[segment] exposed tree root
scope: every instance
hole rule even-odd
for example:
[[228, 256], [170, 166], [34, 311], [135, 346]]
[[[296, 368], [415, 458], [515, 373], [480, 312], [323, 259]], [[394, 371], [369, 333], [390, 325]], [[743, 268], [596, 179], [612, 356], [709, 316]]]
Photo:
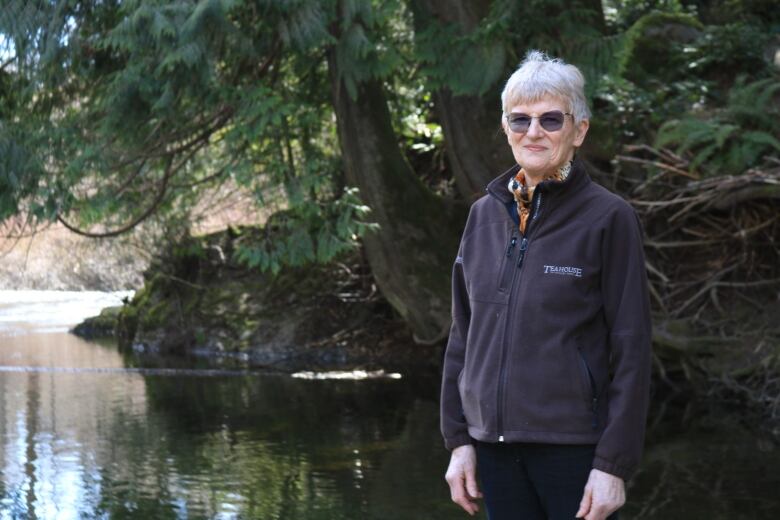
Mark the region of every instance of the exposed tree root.
[[674, 385], [682, 379], [703, 382], [710, 396], [743, 403], [760, 410], [780, 437], [780, 329], [776, 320], [780, 315], [780, 161], [767, 157], [766, 167], [749, 170], [742, 175], [701, 178], [688, 170], [687, 160], [668, 151], [643, 146], [626, 149], [630, 155], [618, 156], [618, 160], [633, 168], [638, 164], [649, 170], [646, 180], [636, 182], [627, 192], [644, 225], [648, 275], [652, 302], [655, 309], [655, 364], [662, 380]]

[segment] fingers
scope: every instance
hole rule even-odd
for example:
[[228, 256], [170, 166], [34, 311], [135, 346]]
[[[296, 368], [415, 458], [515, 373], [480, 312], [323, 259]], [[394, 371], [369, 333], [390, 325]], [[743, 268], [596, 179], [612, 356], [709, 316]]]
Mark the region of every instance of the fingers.
[[600, 505], [593, 504], [588, 513], [584, 518], [587, 520], [604, 520], [607, 516]]
[[[591, 492], [589, 508], [586, 512], [585, 520], [604, 520], [611, 514], [622, 506], [624, 502], [619, 500], [614, 497], [601, 497], [597, 495], [595, 496]], [[577, 516], [579, 518], [579, 510]]]
[[478, 488], [475, 476], [475, 472], [473, 468], [465, 468], [466, 488], [468, 495], [472, 498], [482, 498], [482, 493], [478, 489]]
[[622, 507], [623, 503], [611, 501], [601, 502], [593, 500], [588, 514], [584, 518], [587, 520], [605, 520], [610, 515]]
[[594, 501], [591, 506], [589, 513], [585, 516], [585, 520], [604, 520], [613, 512], [619, 508], [612, 507], [608, 504], [604, 503], [599, 503]]
[[586, 492], [590, 491], [590, 508], [586, 513], [585, 520], [603, 520], [612, 513], [622, 507], [625, 502], [625, 493], [624, 480], [599, 470], [593, 469], [586, 485]]
[[582, 518], [586, 516], [589, 512], [591, 508], [592, 496], [592, 492], [590, 487], [586, 485], [583, 496], [580, 503], [580, 506], [575, 516], [577, 518]]
[[454, 453], [445, 477], [450, 489], [452, 501], [457, 504], [463, 509], [471, 515], [473, 515], [479, 511], [479, 506], [472, 500], [483, 497], [478, 489], [475, 474], [476, 476], [475, 461], [470, 450], [463, 450], [457, 454]]
[[473, 515], [480, 510], [476, 503], [472, 502], [471, 498], [477, 498], [469, 492], [467, 492], [464, 475], [460, 474], [450, 479], [448, 475], [447, 481], [450, 487], [452, 501], [457, 504], [463, 509], [471, 515]]

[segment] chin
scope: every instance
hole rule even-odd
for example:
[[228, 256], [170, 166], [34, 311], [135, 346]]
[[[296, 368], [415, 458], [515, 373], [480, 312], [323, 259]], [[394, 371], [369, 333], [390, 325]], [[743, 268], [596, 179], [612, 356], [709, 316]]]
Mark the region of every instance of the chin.
[[517, 163], [527, 170], [537, 171], [541, 170], [545, 170], [550, 168], [551, 162], [548, 160], [537, 158], [521, 158], [522, 160]]

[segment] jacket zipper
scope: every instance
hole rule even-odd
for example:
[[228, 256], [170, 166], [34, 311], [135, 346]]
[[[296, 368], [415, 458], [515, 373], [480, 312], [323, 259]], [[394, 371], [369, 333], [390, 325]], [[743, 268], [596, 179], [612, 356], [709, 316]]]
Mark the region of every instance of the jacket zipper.
[[598, 427], [598, 395], [596, 382], [591, 370], [580, 347], [578, 345], [577, 349], [579, 356], [586, 371], [590, 385], [591, 391], [591, 402], [592, 424], [592, 428], [597, 431]]
[[[522, 268], [524, 258], [528, 248], [529, 242], [528, 238], [532, 224], [538, 216], [541, 206], [541, 199], [542, 195], [541, 190], [534, 190], [534, 197], [535, 209], [531, 219], [528, 223], [525, 233], [521, 233], [522, 237], [520, 243], [517, 265], [517, 269], [513, 270], [511, 282], [509, 288], [510, 300], [500, 361], [499, 366], [499, 379], [497, 395], [497, 429], [499, 442], [504, 442], [503, 427], [503, 418], [504, 390], [506, 374], [506, 360], [509, 343], [508, 333], [510, 329], [512, 314], [512, 304], [515, 303], [511, 298], [511, 294], [517, 278]], [[507, 252], [511, 256], [511, 249], [514, 244], [513, 241]]]
[[513, 231], [511, 238], [506, 251], [506, 259], [503, 264], [500, 273], [499, 290], [503, 292], [506, 290], [512, 271], [513, 273], [512, 265], [513, 261], [512, 260], [513, 252], [518, 238], [515, 231]]

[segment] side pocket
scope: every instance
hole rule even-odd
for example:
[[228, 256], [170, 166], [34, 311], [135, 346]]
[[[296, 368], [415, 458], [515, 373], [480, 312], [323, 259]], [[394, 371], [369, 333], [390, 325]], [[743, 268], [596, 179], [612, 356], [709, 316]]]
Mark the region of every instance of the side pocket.
[[580, 346], [578, 344], [577, 349], [578, 357], [581, 362], [587, 381], [587, 388], [589, 388], [589, 392], [587, 396], [589, 402], [592, 415], [592, 427], [594, 430], [598, 429], [598, 401], [599, 397], [596, 382], [592, 371]]

